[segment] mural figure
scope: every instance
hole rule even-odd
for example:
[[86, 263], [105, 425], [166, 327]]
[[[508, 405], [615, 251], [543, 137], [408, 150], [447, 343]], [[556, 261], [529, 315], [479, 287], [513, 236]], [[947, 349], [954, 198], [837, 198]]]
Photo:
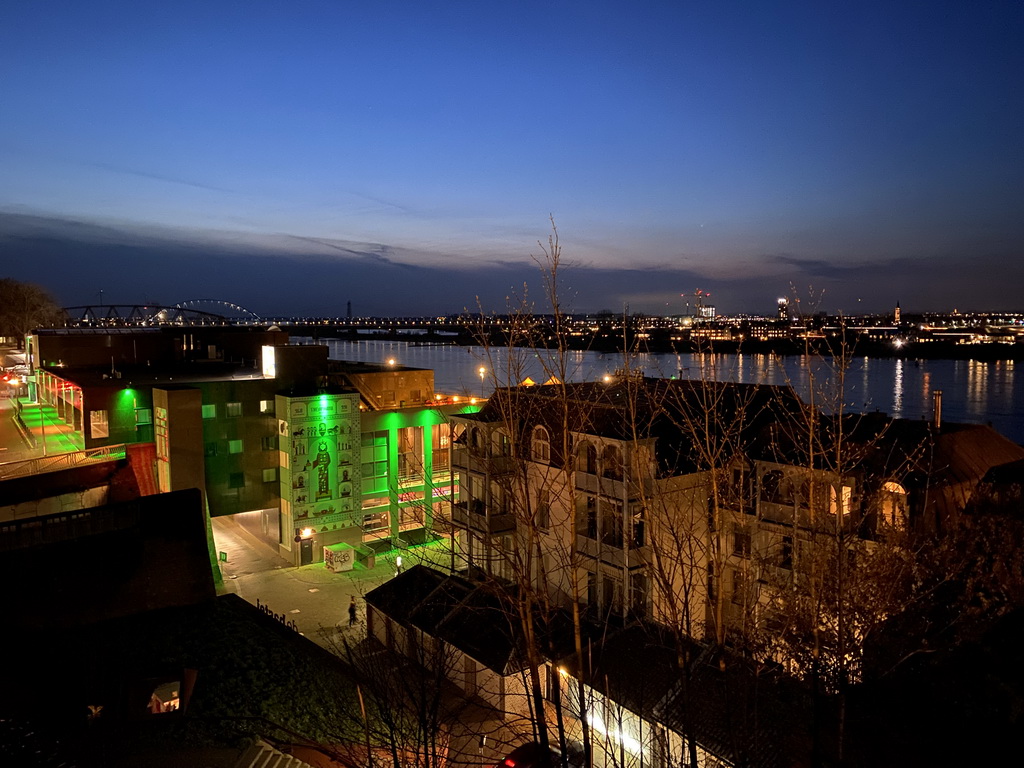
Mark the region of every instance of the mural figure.
[[331, 493], [329, 480], [330, 458], [327, 442], [321, 441], [318, 446], [318, 450], [313, 465], [317, 472], [316, 500], [331, 498]]

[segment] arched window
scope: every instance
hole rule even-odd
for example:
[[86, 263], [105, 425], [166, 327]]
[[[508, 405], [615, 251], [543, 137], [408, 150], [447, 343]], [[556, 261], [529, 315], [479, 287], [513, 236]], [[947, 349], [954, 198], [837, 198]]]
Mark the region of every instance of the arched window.
[[604, 476], [613, 479], [621, 479], [623, 472], [621, 453], [618, 447], [613, 445], [608, 445], [604, 448], [602, 460], [603, 472]]
[[588, 441], [582, 441], [579, 445], [577, 452], [577, 470], [589, 474], [597, 474], [597, 451], [593, 444]]
[[898, 483], [889, 481], [882, 486], [879, 496], [879, 514], [882, 524], [892, 530], [899, 531], [906, 530], [909, 515], [908, 510], [908, 495], [906, 489]]
[[549, 434], [546, 428], [542, 426], [536, 426], [533, 431], [532, 440], [532, 459], [537, 462], [546, 463], [550, 462], [550, 439]]

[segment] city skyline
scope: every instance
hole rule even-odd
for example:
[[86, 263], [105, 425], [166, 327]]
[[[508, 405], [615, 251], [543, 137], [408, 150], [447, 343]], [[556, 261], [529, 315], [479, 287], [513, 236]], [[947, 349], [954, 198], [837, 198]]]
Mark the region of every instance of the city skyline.
[[763, 9], [664, 3], [519, 5], [379, 3], [364, 7], [328, 3], [239, 9], [188, 2], [169, 8], [114, 2], [98, 7], [45, 3], [0, 10], [0, 92], [6, 119], [0, 122], [0, 249], [8, 276], [41, 284], [65, 304], [153, 302], [211, 297], [232, 300], [262, 315], [342, 315], [349, 300], [357, 314], [421, 315], [475, 309], [500, 311], [526, 280], [539, 295], [534, 262], [554, 216], [570, 267], [564, 288], [573, 309], [679, 313], [683, 294], [703, 288], [722, 311], [770, 313], [778, 295], [819, 293], [823, 311], [885, 312], [899, 302], [905, 311], [1019, 310], [1020, 244], [1024, 241], [1021, 124], [1024, 11], [1018, 4], [864, 3], [845, 8], [795, 2]]

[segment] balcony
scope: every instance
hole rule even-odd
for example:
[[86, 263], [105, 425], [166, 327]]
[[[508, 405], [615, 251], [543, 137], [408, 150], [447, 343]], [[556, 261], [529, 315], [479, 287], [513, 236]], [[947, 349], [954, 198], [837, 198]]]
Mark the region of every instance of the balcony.
[[515, 532], [516, 527], [515, 515], [510, 513], [487, 513], [486, 505], [482, 502], [477, 500], [455, 502], [452, 509], [452, 522], [455, 527], [467, 528], [480, 532], [492, 535]]
[[613, 546], [596, 539], [580, 534], [576, 534], [576, 551], [585, 556], [617, 568], [627, 567], [632, 569], [646, 565], [649, 561], [650, 555], [650, 548], [646, 546], [640, 547], [630, 547], [627, 551], [624, 547]]
[[464, 448], [453, 451], [452, 462], [454, 470], [468, 471], [492, 476], [510, 473], [516, 471], [523, 464], [512, 456], [486, 456]]

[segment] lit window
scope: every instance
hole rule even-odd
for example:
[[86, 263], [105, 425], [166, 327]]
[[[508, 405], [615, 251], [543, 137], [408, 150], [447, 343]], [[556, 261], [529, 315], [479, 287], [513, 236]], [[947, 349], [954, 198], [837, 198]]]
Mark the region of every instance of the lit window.
[[207, 404], [202, 406], [202, 419], [209, 419], [216, 418], [216, 404]]
[[898, 483], [890, 481], [883, 484], [880, 494], [880, 516], [882, 524], [896, 531], [906, 530], [908, 518], [908, 495], [906, 489]]
[[276, 468], [267, 468], [262, 471], [263, 482], [268, 483], [273, 482], [277, 480], [277, 473]]
[[260, 400], [260, 412], [263, 414], [269, 414], [274, 413], [275, 409], [274, 402], [273, 400]]
[[230, 402], [226, 403], [225, 410], [227, 417], [240, 417], [242, 414], [242, 404], [239, 402]]
[[109, 430], [108, 415], [106, 410], [94, 410], [89, 412], [90, 422], [90, 433], [93, 438], [105, 437], [109, 437]]
[[237, 440], [230, 440], [228, 444], [229, 454], [238, 454], [243, 452], [243, 440], [239, 439]]
[[139, 408], [135, 410], [136, 422], [138, 426], [152, 424], [152, 409], [148, 408]]

